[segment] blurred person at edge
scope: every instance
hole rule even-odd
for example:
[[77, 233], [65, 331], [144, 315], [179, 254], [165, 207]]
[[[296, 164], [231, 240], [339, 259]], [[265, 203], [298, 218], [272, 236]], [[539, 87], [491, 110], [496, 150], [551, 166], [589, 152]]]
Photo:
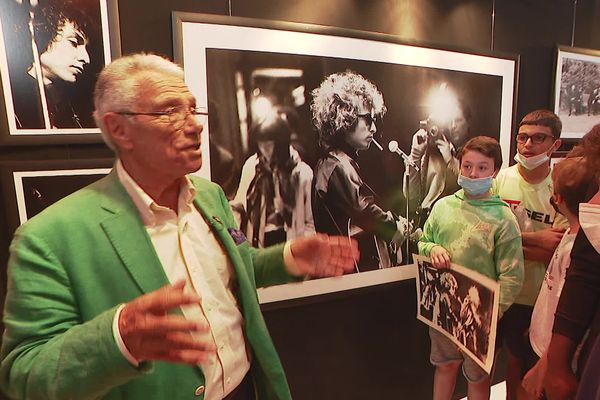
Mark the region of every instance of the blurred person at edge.
[[[580, 400], [600, 400], [600, 389], [598, 376], [600, 365], [600, 282], [600, 190], [588, 202], [579, 204], [579, 217], [581, 228], [577, 233], [571, 254], [571, 261], [556, 312], [552, 336], [548, 351], [548, 368], [544, 383], [549, 400], [575, 399]], [[600, 124], [594, 126], [582, 139], [580, 143], [569, 155], [584, 156], [597, 181], [600, 177]], [[578, 344], [585, 339], [579, 355], [577, 365], [572, 369], [572, 361]]]
[[136, 54], [117, 59], [103, 69], [96, 84], [94, 115], [107, 144], [114, 150], [118, 158], [110, 175], [52, 205], [20, 227], [14, 235], [8, 267], [8, 287], [3, 321], [6, 327], [1, 346], [0, 385], [10, 398], [21, 399], [185, 399], [196, 397], [207, 400], [288, 399], [292, 398], [281, 363], [260, 311], [256, 288], [311, 276], [340, 275], [351, 270], [358, 253], [356, 244], [347, 238], [313, 235], [263, 249], [252, 248], [236, 225], [226, 197], [219, 185], [192, 175], [202, 164], [201, 139], [202, 125], [195, 98], [183, 81], [183, 69], [158, 55]]
[[494, 183], [494, 192], [511, 206], [521, 229], [525, 262], [525, 276], [522, 289], [512, 305], [503, 316], [498, 325], [498, 339], [506, 346], [508, 355], [506, 374], [507, 399], [514, 400], [525, 373], [529, 346], [528, 330], [534, 305], [545, 275], [546, 268], [568, 225], [568, 220], [554, 209], [549, 200], [553, 194], [550, 160], [550, 155], [560, 147], [562, 124], [558, 116], [549, 110], [535, 110], [524, 116], [519, 125], [516, 137], [517, 145], [517, 153], [514, 158], [517, 164], [499, 171]]

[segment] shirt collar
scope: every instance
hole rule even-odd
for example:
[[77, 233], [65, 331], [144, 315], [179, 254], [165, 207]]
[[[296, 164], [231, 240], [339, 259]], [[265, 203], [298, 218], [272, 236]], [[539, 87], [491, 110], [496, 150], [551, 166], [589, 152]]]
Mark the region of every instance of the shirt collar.
[[[118, 159], [115, 166], [119, 180], [131, 198], [139, 212], [145, 226], [151, 226], [155, 224], [157, 220], [156, 215], [161, 210], [166, 210], [166, 208], [157, 204], [137, 183], [128, 173], [125, 169], [121, 161]], [[193, 201], [197, 193], [197, 191], [190, 179], [186, 175], [181, 183], [178, 202], [178, 214], [191, 210]]]

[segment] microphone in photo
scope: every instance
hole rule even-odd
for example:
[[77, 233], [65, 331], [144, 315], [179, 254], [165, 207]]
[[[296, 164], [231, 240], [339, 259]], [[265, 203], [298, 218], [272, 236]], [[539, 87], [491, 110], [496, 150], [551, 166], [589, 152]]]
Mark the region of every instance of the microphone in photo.
[[405, 164], [412, 166], [416, 171], [419, 171], [419, 167], [412, 161], [410, 159], [408, 155], [400, 149], [397, 141], [393, 140], [388, 143], [388, 150], [393, 153], [395, 153], [402, 157], [403, 161], [404, 159]]

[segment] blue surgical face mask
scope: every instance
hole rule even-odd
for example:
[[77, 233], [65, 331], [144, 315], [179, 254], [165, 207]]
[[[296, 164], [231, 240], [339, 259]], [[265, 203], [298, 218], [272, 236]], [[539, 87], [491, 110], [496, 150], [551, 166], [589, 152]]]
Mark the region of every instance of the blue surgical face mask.
[[536, 156], [526, 157], [517, 152], [515, 155], [514, 160], [518, 162], [522, 166], [528, 170], [532, 170], [543, 164], [548, 162], [549, 158], [548, 153], [542, 153]]
[[481, 178], [474, 179], [466, 177], [461, 174], [458, 177], [458, 183], [464, 190], [468, 194], [472, 196], [480, 196], [487, 193], [491, 188], [493, 180], [493, 176]]

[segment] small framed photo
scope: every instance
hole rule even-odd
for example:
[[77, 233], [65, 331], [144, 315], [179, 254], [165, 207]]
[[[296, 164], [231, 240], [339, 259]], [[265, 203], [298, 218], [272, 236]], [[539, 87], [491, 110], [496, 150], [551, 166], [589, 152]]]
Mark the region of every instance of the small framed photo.
[[92, 159], [90, 160], [47, 160], [4, 162], [0, 166], [2, 174], [2, 190], [4, 194], [4, 202], [7, 215], [8, 227], [11, 233], [19, 226], [57, 201], [107, 175], [110, 171], [114, 160], [110, 159]]
[[1, 81], [0, 102], [5, 112], [0, 112], [0, 145], [102, 142], [101, 136], [93, 118], [93, 91], [98, 74], [102, 68], [120, 53], [117, 0], [52, 0], [24, 1], [8, 0], [0, 3], [0, 69]]
[[595, 125], [600, 123], [600, 50], [596, 50], [562, 46], [557, 47], [556, 70], [554, 88], [554, 111], [560, 118], [563, 124], [562, 138], [579, 139]]
[[438, 269], [433, 267], [429, 259], [418, 255], [413, 255], [417, 265], [417, 319], [423, 322], [448, 338], [477, 363], [481, 368], [490, 373], [493, 364], [499, 304], [499, 283], [477, 272], [457, 264], [452, 264], [450, 269]]

